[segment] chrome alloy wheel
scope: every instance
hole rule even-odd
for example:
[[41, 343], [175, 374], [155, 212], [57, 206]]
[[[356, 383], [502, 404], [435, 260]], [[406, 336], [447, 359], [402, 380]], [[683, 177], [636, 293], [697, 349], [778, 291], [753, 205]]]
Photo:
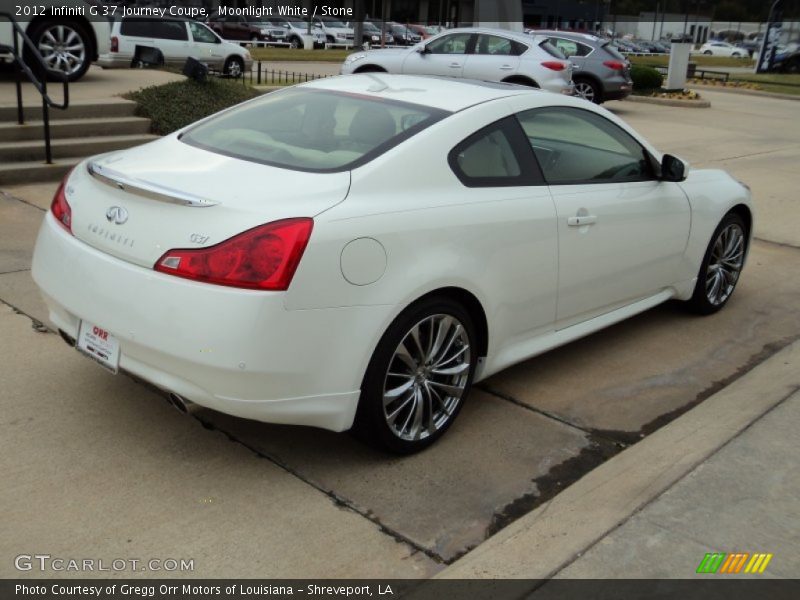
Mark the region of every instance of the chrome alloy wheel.
[[575, 95], [584, 99], [590, 102], [595, 102], [595, 91], [592, 85], [586, 82], [577, 82], [574, 86], [574, 91]]
[[43, 58], [46, 65], [50, 70], [63, 72], [68, 75], [72, 75], [81, 69], [87, 59], [87, 49], [80, 33], [68, 25], [59, 24], [47, 28], [42, 34], [38, 43], [38, 49]]
[[723, 229], [719, 234], [713, 245], [706, 272], [706, 296], [710, 304], [718, 306], [724, 303], [733, 291], [743, 266], [745, 247], [744, 233], [740, 225], [733, 222]]
[[468, 334], [463, 325], [455, 317], [444, 314], [435, 314], [424, 319], [413, 326], [397, 347], [390, 361], [383, 388], [383, 413], [387, 424], [394, 435], [406, 441], [422, 440], [435, 433], [447, 424], [461, 401], [470, 376], [471, 360], [471, 351]]

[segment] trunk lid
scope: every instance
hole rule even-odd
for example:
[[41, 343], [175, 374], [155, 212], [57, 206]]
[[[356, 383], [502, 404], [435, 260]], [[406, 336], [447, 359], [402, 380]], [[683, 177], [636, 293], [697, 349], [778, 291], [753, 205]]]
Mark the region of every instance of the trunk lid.
[[79, 165], [70, 176], [66, 189], [66, 196], [72, 212], [72, 230], [75, 237], [96, 249], [128, 262], [151, 268], [166, 251], [175, 248], [197, 248], [211, 246], [259, 225], [291, 217], [313, 217], [342, 201], [348, 194], [351, 173], [307, 173], [250, 162], [217, 154], [182, 143], [174, 135], [133, 149], [99, 156]]

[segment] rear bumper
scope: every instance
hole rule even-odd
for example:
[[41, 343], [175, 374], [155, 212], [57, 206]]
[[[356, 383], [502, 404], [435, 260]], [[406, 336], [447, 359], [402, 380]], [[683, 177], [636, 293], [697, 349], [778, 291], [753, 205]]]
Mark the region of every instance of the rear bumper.
[[120, 341], [120, 368], [163, 389], [220, 412], [266, 422], [314, 426], [341, 432], [352, 425], [359, 396], [360, 383], [378, 329], [383, 326], [391, 307], [354, 307], [323, 310], [291, 311], [284, 309], [284, 293], [248, 291], [197, 283], [161, 274], [120, 260], [96, 250], [66, 233], [48, 213], [40, 230], [34, 255], [32, 274], [43, 295], [52, 322], [71, 337], [76, 337], [80, 320], [86, 320], [105, 328]]
[[603, 96], [603, 100], [620, 100], [625, 98], [629, 96], [632, 92], [632, 85], [624, 85], [608, 90], [604, 91]]

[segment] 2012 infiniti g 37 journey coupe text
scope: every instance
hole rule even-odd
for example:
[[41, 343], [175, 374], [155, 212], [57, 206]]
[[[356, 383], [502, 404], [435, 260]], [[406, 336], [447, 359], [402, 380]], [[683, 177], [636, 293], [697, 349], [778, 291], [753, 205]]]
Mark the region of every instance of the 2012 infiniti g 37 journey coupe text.
[[407, 454], [430, 445], [452, 425], [473, 383], [515, 363], [674, 298], [702, 313], [714, 313], [728, 302], [742, 270], [753, 228], [750, 192], [722, 170], [688, 170], [681, 160], [662, 154], [614, 115], [581, 99], [510, 85], [433, 78], [368, 74], [327, 79], [273, 93], [221, 113], [148, 145], [91, 159], [77, 166], [58, 189], [37, 241], [32, 273], [63, 336], [110, 370], [123, 369], [197, 405], [256, 420], [348, 430], [388, 450]]

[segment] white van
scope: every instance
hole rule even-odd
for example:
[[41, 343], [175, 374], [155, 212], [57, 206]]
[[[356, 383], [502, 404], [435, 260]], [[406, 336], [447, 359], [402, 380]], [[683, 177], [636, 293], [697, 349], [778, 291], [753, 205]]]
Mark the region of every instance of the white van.
[[[34, 2], [0, 3], [0, 10], [10, 12], [13, 19], [17, 22], [40, 52], [49, 69], [65, 73], [69, 81], [76, 81], [86, 73], [92, 62], [96, 61], [99, 55], [108, 51], [110, 42], [110, 23], [102, 17], [104, 9], [94, 0], [86, 2], [82, 0], [38, 0]], [[0, 46], [13, 47], [12, 24], [4, 17], [0, 16]], [[73, 9], [84, 16], [52, 16], [51, 7]], [[11, 54], [0, 51], [0, 62], [12, 60]], [[89, 6], [99, 15], [90, 19], [85, 16], [90, 14]], [[30, 58], [25, 53], [23, 56], [30, 65]], [[20, 50], [23, 45], [20, 39]]]
[[182, 67], [188, 57], [194, 58], [214, 69], [220, 70], [231, 77], [237, 77], [252, 68], [252, 58], [249, 52], [237, 44], [224, 41], [205, 24], [193, 20], [161, 18], [149, 18], [136, 16], [115, 21], [112, 27], [110, 51], [100, 56], [99, 65], [105, 68], [130, 67], [134, 59], [137, 46], [156, 48], [162, 52], [166, 66]]

